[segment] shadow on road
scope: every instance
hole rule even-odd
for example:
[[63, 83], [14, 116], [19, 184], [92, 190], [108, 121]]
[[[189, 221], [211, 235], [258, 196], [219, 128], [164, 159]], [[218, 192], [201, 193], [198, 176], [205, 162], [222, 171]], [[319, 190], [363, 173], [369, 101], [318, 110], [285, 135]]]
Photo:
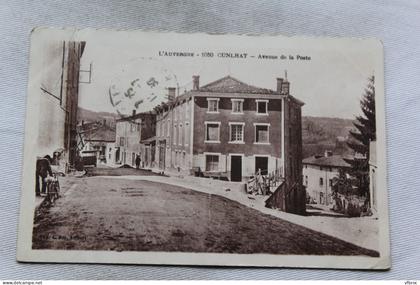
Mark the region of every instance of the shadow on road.
[[90, 177], [93, 176], [127, 176], [131, 175], [138, 176], [162, 176], [162, 175], [155, 173], [150, 170], [142, 169], [138, 169], [129, 167], [109, 168], [105, 168], [96, 167], [92, 168], [87, 168], [86, 171], [86, 176]]
[[307, 216], [320, 216], [324, 217], [343, 218], [349, 218], [351, 217], [340, 213], [332, 212], [334, 211], [328, 210], [328, 211], [322, 208], [317, 207], [313, 205], [306, 205], [306, 210]]

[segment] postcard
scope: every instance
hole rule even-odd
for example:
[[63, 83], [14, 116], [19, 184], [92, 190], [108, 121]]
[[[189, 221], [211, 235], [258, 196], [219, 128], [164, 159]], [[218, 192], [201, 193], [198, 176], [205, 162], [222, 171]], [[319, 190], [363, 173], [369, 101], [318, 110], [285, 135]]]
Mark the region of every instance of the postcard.
[[161, 32], [36, 28], [31, 32], [31, 41], [17, 261], [24, 262], [100, 263], [337, 268], [360, 269], [389, 269], [391, 264], [388, 222], [383, 48], [380, 40], [374, 39], [192, 34]]

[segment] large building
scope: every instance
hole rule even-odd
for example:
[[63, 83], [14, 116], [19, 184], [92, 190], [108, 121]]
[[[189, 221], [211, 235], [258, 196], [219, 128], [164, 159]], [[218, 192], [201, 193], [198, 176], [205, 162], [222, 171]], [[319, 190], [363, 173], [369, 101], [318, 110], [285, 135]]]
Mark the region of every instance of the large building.
[[156, 124], [156, 138], [157, 144], [156, 159], [161, 170], [172, 169], [187, 172], [191, 170], [198, 169], [205, 173], [217, 172], [226, 174], [230, 181], [241, 181], [253, 175], [259, 171], [263, 174], [279, 172], [283, 177], [289, 176], [293, 180], [300, 180], [301, 170], [301, 109], [302, 103], [289, 94], [290, 83], [281, 78], [277, 79], [277, 90], [273, 90], [255, 87], [242, 82], [230, 76], [225, 77], [203, 86], [199, 86], [199, 76], [193, 76], [193, 89], [177, 97], [175, 88], [169, 88], [169, 101], [155, 108], [157, 113]]
[[301, 124], [301, 106], [304, 104], [289, 94], [290, 82], [279, 77], [276, 82], [276, 90], [255, 87], [228, 76], [200, 87], [200, 76], [193, 76], [193, 89], [177, 97], [175, 88], [169, 88], [168, 101], [156, 107], [156, 162], [161, 170], [174, 170], [185, 173], [200, 172], [207, 176], [215, 176], [224, 177], [231, 181], [244, 181], [257, 173], [282, 176], [288, 185], [301, 189], [302, 157]]
[[351, 167], [340, 155], [335, 155], [330, 151], [325, 151], [325, 155], [319, 155], [308, 157], [303, 160], [303, 185], [305, 186], [311, 202], [324, 205], [330, 205], [332, 202], [332, 195], [333, 179], [339, 176], [340, 169], [345, 170]]
[[126, 164], [131, 166], [135, 166], [136, 155], [144, 156], [144, 151], [142, 155], [142, 146], [140, 142], [153, 137], [155, 133], [155, 116], [154, 112], [138, 113], [137, 115], [134, 110], [131, 116], [124, 117], [116, 120], [116, 127], [115, 150], [108, 152], [114, 153], [115, 164]]
[[43, 65], [49, 68], [40, 69], [40, 90], [41, 94], [39, 103], [40, 107], [40, 123], [37, 154], [41, 156], [49, 155], [52, 156], [54, 151], [60, 149], [64, 150], [62, 158], [66, 166], [73, 166], [78, 151], [77, 146], [77, 115], [79, 87], [80, 62], [85, 46], [85, 42], [64, 41], [54, 44], [50, 44], [42, 50], [47, 56], [40, 57], [45, 61]]

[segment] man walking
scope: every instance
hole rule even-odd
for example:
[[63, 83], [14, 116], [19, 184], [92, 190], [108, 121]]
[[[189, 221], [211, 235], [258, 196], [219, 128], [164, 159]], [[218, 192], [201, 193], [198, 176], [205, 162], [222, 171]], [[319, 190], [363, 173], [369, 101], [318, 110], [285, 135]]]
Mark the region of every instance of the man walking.
[[137, 154], [135, 162], [136, 166], [136, 169], [139, 169], [140, 165], [141, 159], [139, 154]]

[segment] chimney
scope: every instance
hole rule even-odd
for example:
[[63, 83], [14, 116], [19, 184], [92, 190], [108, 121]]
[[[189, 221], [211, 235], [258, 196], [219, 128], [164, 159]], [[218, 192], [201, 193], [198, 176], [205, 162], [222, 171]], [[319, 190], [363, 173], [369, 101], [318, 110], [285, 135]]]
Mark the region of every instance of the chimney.
[[132, 114], [132, 116], [135, 116], [136, 115], [136, 111], [137, 110], [133, 109]]
[[282, 85], [281, 94], [287, 95], [291, 94], [289, 93], [290, 91], [290, 84], [286, 79], [283, 83], [282, 81]]
[[174, 87], [168, 87], [168, 102], [171, 102], [175, 100], [176, 94], [176, 88]]
[[279, 93], [282, 93], [282, 90], [283, 78], [277, 78], [277, 87], [276, 91]]
[[326, 150], [324, 154], [325, 157], [331, 157], [333, 154], [333, 152], [329, 150]]
[[194, 75], [193, 78], [193, 89], [194, 91], [198, 91], [199, 89], [199, 77], [201, 76], [197, 75]]

